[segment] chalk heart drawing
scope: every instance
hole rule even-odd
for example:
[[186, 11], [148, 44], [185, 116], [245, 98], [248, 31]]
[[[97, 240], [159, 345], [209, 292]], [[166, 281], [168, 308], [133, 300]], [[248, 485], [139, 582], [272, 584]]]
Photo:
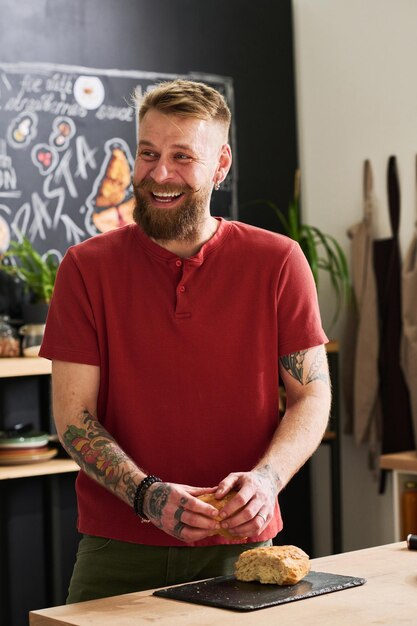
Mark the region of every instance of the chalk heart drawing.
[[55, 169], [59, 159], [58, 155], [55, 149], [47, 144], [41, 143], [34, 146], [31, 153], [31, 157], [32, 161], [39, 171], [42, 176], [45, 176]]

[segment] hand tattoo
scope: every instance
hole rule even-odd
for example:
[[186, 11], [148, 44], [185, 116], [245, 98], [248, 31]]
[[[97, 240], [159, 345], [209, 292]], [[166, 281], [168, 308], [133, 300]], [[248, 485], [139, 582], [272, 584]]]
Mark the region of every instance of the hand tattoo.
[[158, 483], [156, 487], [150, 492], [146, 507], [146, 512], [148, 517], [152, 518], [158, 527], [162, 528], [162, 523], [161, 521], [164, 509], [167, 503], [170, 494], [172, 490], [170, 485], [166, 483]]
[[188, 498], [184, 497], [183, 496], [180, 500], [180, 505], [181, 505], [176, 511], [174, 515], [174, 518], [179, 522], [175, 525], [173, 533], [179, 538], [181, 538], [181, 534], [185, 526], [185, 524], [181, 522], [181, 518], [185, 510], [184, 507], [187, 502], [188, 502]]
[[185, 524], [181, 522], [178, 522], [178, 524], [176, 524], [173, 530], [173, 534], [180, 539], [181, 539], [181, 535], [183, 530], [184, 530]]
[[187, 503], [188, 499], [184, 497], [183, 496], [180, 500], [180, 505], [181, 505], [176, 511], [174, 515], [174, 518], [180, 522], [181, 520], [182, 515], [184, 512], [185, 511], [184, 506]]
[[255, 473], [258, 474], [260, 480], [263, 482], [266, 480], [269, 484], [269, 488], [271, 495], [275, 498], [282, 487], [282, 482], [277, 472], [268, 464], [255, 470]]

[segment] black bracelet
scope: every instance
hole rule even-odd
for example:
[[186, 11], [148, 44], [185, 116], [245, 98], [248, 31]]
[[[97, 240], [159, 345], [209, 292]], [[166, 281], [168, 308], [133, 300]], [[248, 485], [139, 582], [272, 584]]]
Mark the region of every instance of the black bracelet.
[[137, 516], [141, 518], [141, 521], [146, 522], [150, 521], [143, 511], [144, 497], [147, 490], [151, 485], [157, 482], [163, 482], [161, 479], [153, 475], [148, 475], [140, 482], [136, 489], [133, 505], [134, 511]]

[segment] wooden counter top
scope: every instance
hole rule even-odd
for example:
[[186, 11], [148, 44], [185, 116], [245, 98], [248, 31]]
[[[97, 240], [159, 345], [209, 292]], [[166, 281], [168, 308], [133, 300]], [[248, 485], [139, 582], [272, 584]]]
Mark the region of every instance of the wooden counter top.
[[151, 623], [158, 626], [212, 626], [216, 624], [223, 626], [275, 626], [279, 624], [287, 626], [367, 626], [371, 624], [394, 626], [417, 623], [416, 608], [417, 586], [417, 552], [408, 550], [403, 542], [312, 560], [312, 570], [367, 578], [366, 585], [256, 611], [236, 612], [155, 597], [149, 591], [30, 612], [30, 626], [138, 626]]

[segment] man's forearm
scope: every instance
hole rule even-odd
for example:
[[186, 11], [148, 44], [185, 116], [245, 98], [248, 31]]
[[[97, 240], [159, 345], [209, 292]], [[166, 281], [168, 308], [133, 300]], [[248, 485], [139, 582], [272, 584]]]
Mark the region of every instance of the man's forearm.
[[279, 492], [283, 489], [292, 477], [312, 455], [320, 443], [328, 421], [330, 402], [330, 391], [325, 391], [317, 396], [313, 395], [300, 399], [290, 407], [288, 407], [276, 430], [268, 450], [256, 466], [256, 470], [268, 473]]
[[313, 453], [319, 445], [328, 422], [331, 400], [331, 389], [327, 358], [324, 346], [317, 347], [288, 354], [280, 358], [280, 373], [286, 388], [286, 406], [285, 413], [264, 456], [257, 465], [255, 469], [260, 470], [269, 475], [271, 480], [276, 486], [277, 492], [281, 491], [293, 476], [297, 472]]
[[66, 429], [61, 433], [60, 438], [63, 445], [68, 453], [88, 475], [128, 504], [133, 507], [135, 493], [138, 485], [146, 474], [139, 468], [135, 464], [120, 447], [115, 440], [87, 410], [83, 412], [81, 423], [79, 419], [74, 420], [74, 424], [67, 424]]

